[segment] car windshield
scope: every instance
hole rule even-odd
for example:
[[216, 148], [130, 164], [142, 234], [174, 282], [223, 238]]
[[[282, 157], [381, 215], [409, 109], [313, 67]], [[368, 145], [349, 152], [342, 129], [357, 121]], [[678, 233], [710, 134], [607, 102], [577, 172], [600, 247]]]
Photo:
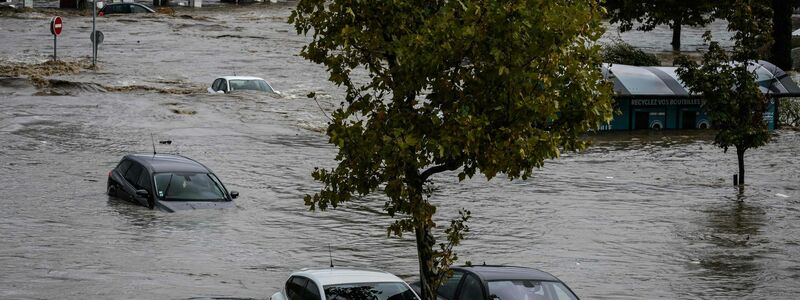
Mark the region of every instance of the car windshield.
[[327, 300], [417, 300], [416, 296], [405, 284], [398, 282], [388, 282], [386, 283], [364, 283], [348, 284], [330, 285], [324, 286], [325, 295]]
[[488, 284], [491, 299], [508, 300], [577, 300], [578, 298], [563, 284], [559, 282], [527, 280], [504, 280], [500, 281], [489, 281]]
[[252, 90], [268, 92], [274, 92], [264, 80], [245, 80], [233, 79], [229, 81], [231, 91], [240, 90]]
[[224, 201], [225, 197], [221, 187], [217, 180], [208, 173], [160, 173], [155, 175], [156, 184], [158, 197], [162, 200], [171, 201]]

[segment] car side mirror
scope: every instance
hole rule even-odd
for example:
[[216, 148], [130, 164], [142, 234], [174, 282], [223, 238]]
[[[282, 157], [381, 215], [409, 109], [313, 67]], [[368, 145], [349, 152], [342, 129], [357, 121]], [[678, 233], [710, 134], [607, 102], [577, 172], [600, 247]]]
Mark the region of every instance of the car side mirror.
[[141, 197], [145, 197], [149, 196], [149, 192], [148, 191], [143, 189], [138, 189], [140, 190], [136, 190], [136, 195]]
[[239, 195], [240, 194], [236, 191], [230, 191], [230, 195], [232, 199], [236, 199]]

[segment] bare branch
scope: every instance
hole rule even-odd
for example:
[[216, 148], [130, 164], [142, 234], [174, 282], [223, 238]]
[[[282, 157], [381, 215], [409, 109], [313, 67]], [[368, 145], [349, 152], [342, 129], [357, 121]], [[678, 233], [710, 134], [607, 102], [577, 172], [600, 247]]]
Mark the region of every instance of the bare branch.
[[431, 176], [438, 173], [446, 171], [452, 171], [457, 169], [461, 166], [460, 165], [456, 163], [451, 161], [444, 164], [434, 166], [426, 170], [420, 174], [420, 178], [423, 182], [425, 181]]

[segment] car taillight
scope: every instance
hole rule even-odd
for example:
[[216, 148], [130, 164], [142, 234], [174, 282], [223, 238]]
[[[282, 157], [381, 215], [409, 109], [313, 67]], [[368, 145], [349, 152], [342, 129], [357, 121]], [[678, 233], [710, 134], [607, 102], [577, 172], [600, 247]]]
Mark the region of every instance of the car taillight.
[[102, 11], [101, 10], [98, 14], [98, 16], [104, 16], [104, 12]]
[[110, 172], [109, 170], [108, 177], [109, 177], [113, 176], [112, 175], [113, 170], [111, 170]]

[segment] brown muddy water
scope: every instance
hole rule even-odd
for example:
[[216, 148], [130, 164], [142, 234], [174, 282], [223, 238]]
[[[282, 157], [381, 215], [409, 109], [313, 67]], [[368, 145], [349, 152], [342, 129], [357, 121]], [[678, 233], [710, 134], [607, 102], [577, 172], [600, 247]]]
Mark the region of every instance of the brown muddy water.
[[[337, 265], [381, 268], [412, 280], [417, 273], [412, 239], [387, 239], [384, 228], [391, 220], [382, 213], [380, 197], [369, 197], [332, 212], [308, 212], [301, 197], [320, 188], [309, 176], [315, 166], [332, 166], [335, 152], [323, 134], [327, 112], [341, 100], [341, 91], [327, 83], [325, 70], [295, 56], [306, 40], [285, 23], [291, 5], [259, 5], [234, 8], [227, 6], [196, 11], [180, 10], [174, 15], [100, 17], [98, 27], [107, 37], [100, 49], [100, 70], [53, 76], [43, 86], [20, 78], [0, 78], [0, 239], [0, 299], [100, 298], [179, 299], [198, 297], [269, 298], [293, 270], [327, 265], [329, 243]], [[618, 133], [597, 137], [597, 146], [584, 153], [567, 155], [549, 163], [528, 181], [471, 179], [458, 183], [454, 174], [439, 174], [434, 200], [444, 221], [462, 207], [473, 211], [472, 230], [458, 252], [463, 262], [535, 266], [562, 278], [584, 299], [796, 299], [800, 293], [800, 132], [777, 131], [771, 145], [747, 152], [748, 184], [743, 194], [730, 186], [736, 158], [711, 145], [708, 132]], [[150, 134], [175, 142], [163, 152], [177, 152], [195, 158], [212, 168], [229, 188], [241, 192], [236, 209], [162, 213], [105, 196], [106, 174], [125, 153], [151, 151]], [[49, 15], [34, 12], [0, 17], [0, 63], [41, 63], [50, 55], [52, 43], [47, 27]], [[263, 76], [285, 95], [279, 98], [254, 94], [210, 95], [203, 92], [214, 76], [232, 74]], [[66, 16], [59, 54], [63, 59], [84, 60], [90, 53], [91, 17]], [[651, 39], [644, 35], [625, 35], [630, 42], [666, 50], [670, 39]], [[320, 105], [304, 97], [313, 91], [320, 95]], [[685, 39], [686, 45], [699, 45], [699, 34]]]

